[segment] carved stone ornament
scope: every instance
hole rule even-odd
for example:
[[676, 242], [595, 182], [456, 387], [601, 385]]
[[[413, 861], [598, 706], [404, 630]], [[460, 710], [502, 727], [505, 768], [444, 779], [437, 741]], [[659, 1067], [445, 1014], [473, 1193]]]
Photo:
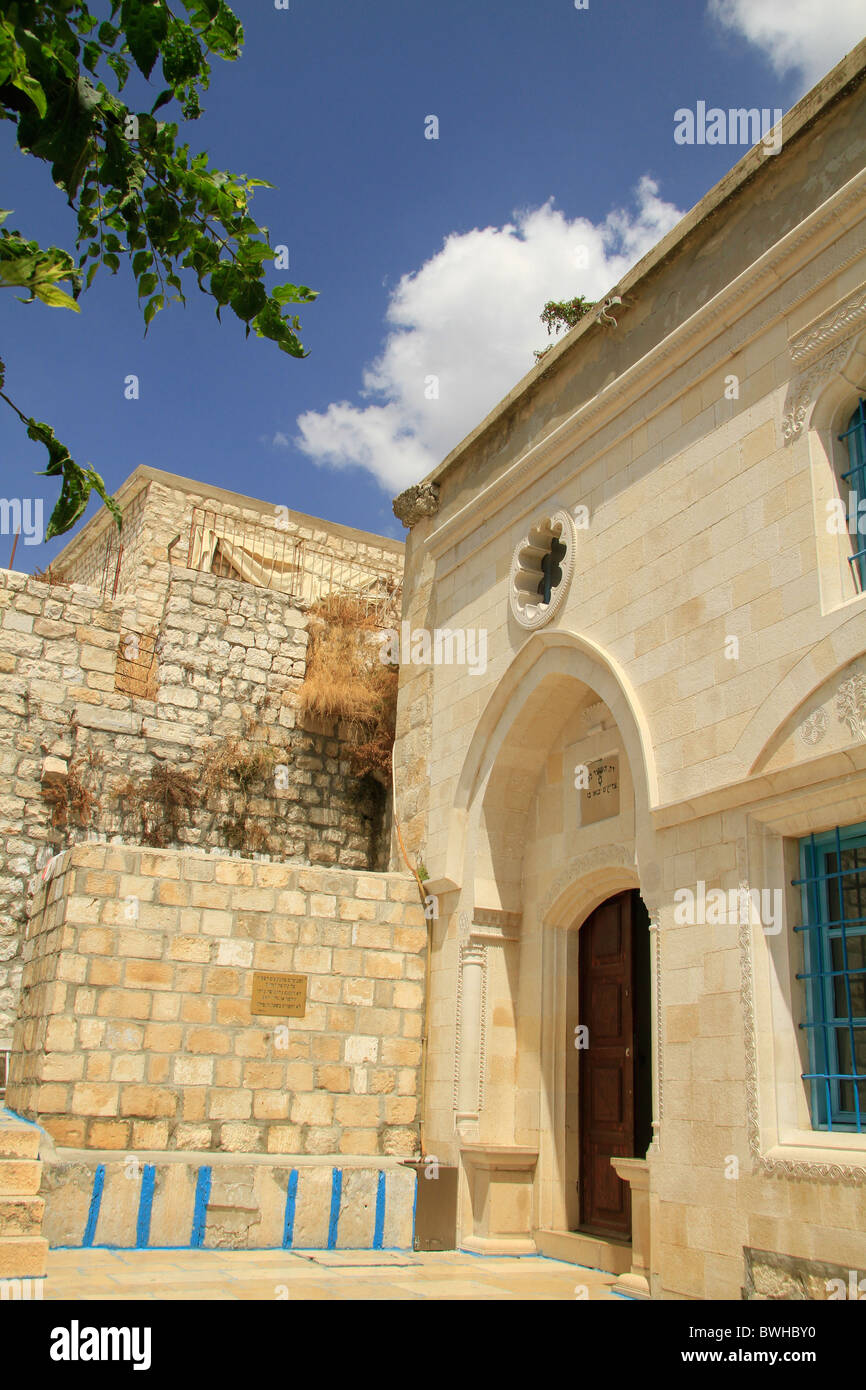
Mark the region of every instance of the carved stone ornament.
[[421, 483], [412, 486], [400, 494], [393, 502], [393, 512], [403, 525], [410, 529], [423, 518], [435, 515], [439, 505], [439, 486], [435, 483]]
[[[559, 510], [537, 520], [515, 548], [510, 571], [509, 590], [510, 609], [517, 622], [524, 628], [534, 631], [550, 621], [561, 607], [567, 594], [575, 566], [576, 534], [573, 518], [566, 510]], [[545, 603], [540, 589], [545, 576], [542, 564], [549, 555], [554, 541], [564, 546], [564, 553], [557, 563], [562, 576], [551, 589], [549, 601]]]
[[813, 320], [789, 339], [788, 348], [792, 361], [799, 364], [823, 351], [830, 342], [847, 338], [859, 329], [866, 319], [866, 284], [862, 286]]
[[802, 741], [808, 745], [815, 745], [823, 739], [827, 731], [828, 721], [826, 711], [820, 706], [812, 712], [801, 724], [799, 730]]
[[782, 431], [785, 444], [791, 444], [800, 436], [815, 400], [824, 384], [832, 375], [841, 371], [852, 349], [852, 344], [847, 340], [825, 354], [791, 382], [788, 389], [782, 423]]
[[746, 1121], [749, 1149], [754, 1169], [767, 1175], [860, 1186], [866, 1183], [866, 1165], [854, 1165], [827, 1160], [815, 1162], [773, 1157], [763, 1151], [761, 1137], [759, 1110], [757, 1039], [754, 997], [751, 940], [752, 926], [742, 922], [739, 929], [740, 973], [740, 994], [744, 1028]]
[[861, 673], [856, 673], [841, 683], [837, 695], [837, 714], [841, 722], [847, 725], [852, 736], [862, 739], [866, 737], [866, 677]]

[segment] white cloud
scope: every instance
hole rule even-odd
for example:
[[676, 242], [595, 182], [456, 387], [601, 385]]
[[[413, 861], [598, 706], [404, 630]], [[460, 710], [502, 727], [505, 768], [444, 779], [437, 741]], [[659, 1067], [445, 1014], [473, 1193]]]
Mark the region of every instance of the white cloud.
[[863, 0], [709, 0], [709, 13], [726, 27], [741, 34], [764, 51], [776, 73], [782, 76], [792, 72], [800, 74], [805, 89], [813, 85], [865, 36], [866, 26]]
[[[365, 467], [391, 494], [422, 478], [467, 435], [534, 364], [533, 350], [552, 342], [538, 318], [545, 301], [582, 295], [597, 300], [680, 219], [683, 214], [660, 198], [657, 184], [645, 177], [638, 186], [633, 209], [615, 209], [599, 225], [582, 218], [570, 221], [549, 203], [515, 214], [513, 223], [449, 235], [440, 251], [414, 273], [404, 276], [393, 290], [386, 315], [388, 331], [382, 355], [365, 370], [361, 395], [372, 403], [358, 406], [345, 401], [299, 416], [297, 445], [320, 465]], [[425, 398], [434, 392], [430, 377], [438, 378], [438, 399]]]

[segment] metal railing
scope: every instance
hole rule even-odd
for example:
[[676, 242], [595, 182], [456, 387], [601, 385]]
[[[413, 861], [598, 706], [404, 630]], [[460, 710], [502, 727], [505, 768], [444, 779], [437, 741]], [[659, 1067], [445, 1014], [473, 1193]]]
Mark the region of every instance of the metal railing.
[[384, 613], [399, 607], [402, 590], [402, 573], [371, 559], [345, 557], [327, 547], [285, 532], [275, 524], [249, 522], [205, 508], [194, 507], [191, 518], [186, 565], [193, 570], [241, 580], [259, 587], [276, 590], [307, 606], [333, 594], [356, 597], [366, 609]]

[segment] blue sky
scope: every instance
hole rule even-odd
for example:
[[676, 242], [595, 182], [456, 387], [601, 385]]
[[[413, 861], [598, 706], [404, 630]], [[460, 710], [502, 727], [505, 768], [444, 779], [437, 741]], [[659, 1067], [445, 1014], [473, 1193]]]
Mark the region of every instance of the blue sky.
[[[595, 0], [579, 11], [572, 0], [296, 0], [280, 11], [268, 0], [235, 0], [247, 36], [241, 62], [216, 64], [204, 116], [183, 135], [221, 167], [271, 180], [278, 188], [257, 191], [253, 212], [290, 251], [289, 278], [321, 291], [300, 316], [309, 357], [299, 362], [244, 332], [229, 312], [218, 325], [210, 302], [190, 285], [186, 310], [175, 304], [156, 317], [146, 340], [130, 273], [99, 274], [77, 314], [2, 298], [2, 337], [8, 393], [23, 410], [51, 423], [79, 462], [91, 462], [114, 489], [139, 463], [159, 467], [318, 516], [402, 538], [391, 497], [438, 462], [533, 365], [532, 351], [550, 341], [537, 317], [546, 299], [602, 294], [742, 156], [745, 147], [675, 144], [674, 111], [697, 104], [787, 109], [863, 35], [862, 0]], [[4, 207], [15, 209], [7, 225], [73, 250], [73, 216], [43, 163], [17, 153], [10, 123], [0, 127]], [[44, 496], [46, 520], [57, 484], [33, 476], [44, 456], [0, 401], [3, 495]], [[16, 568], [44, 567], [65, 541], [18, 547]], [[124, 399], [124, 377], [140, 377], [140, 400]], [[425, 118], [438, 117], [439, 140], [425, 140]], [[0, 535], [0, 564], [7, 564], [11, 539]]]

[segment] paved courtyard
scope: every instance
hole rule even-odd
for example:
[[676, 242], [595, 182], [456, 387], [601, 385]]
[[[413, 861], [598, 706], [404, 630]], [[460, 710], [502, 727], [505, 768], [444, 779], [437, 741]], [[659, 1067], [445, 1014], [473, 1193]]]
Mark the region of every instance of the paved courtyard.
[[231, 1251], [75, 1249], [50, 1251], [44, 1293], [45, 1300], [96, 1300], [119, 1299], [166, 1300], [412, 1300], [416, 1299], [469, 1300], [618, 1300], [610, 1290], [614, 1275], [542, 1257], [520, 1258], [480, 1257], [458, 1252], [429, 1253], [345, 1251]]

